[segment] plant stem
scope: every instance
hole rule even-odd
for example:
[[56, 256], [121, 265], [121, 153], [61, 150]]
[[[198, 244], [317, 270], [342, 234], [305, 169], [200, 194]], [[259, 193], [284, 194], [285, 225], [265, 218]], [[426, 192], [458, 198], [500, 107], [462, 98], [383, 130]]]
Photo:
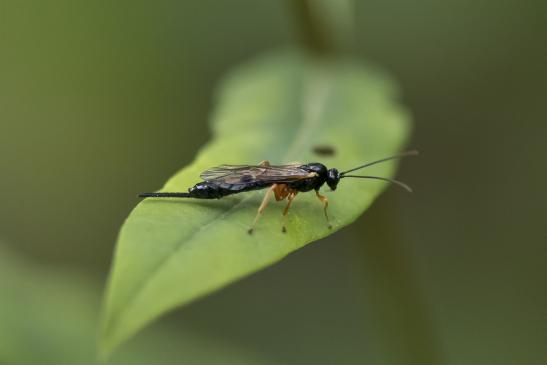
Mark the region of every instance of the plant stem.
[[348, 47], [352, 36], [353, 21], [352, 16], [353, 4], [353, 0], [291, 0], [293, 11], [295, 15], [300, 41], [309, 52], [323, 55], [337, 53]]
[[372, 328], [372, 345], [378, 357], [378, 363], [387, 364], [438, 365], [441, 361], [437, 341], [419, 286], [414, 279], [414, 273], [403, 245], [401, 243], [404, 239], [402, 234], [396, 230], [397, 225], [389, 211], [389, 204], [380, 204], [375, 207], [375, 213], [368, 216], [367, 222], [364, 234], [367, 238], [359, 247], [360, 254], [363, 264], [364, 275], [367, 286], [366, 301], [370, 309], [366, 316]]

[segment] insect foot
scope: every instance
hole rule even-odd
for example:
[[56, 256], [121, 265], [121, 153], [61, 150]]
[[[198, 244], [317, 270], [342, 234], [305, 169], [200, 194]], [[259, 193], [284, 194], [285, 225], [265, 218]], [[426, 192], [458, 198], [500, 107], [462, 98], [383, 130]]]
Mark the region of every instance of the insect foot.
[[284, 233], [287, 233], [287, 229], [286, 226], [283, 225], [281, 230], [283, 234]]
[[249, 228], [247, 231], [248, 234], [251, 235], [252, 235], [252, 234], [254, 230], [254, 228]]

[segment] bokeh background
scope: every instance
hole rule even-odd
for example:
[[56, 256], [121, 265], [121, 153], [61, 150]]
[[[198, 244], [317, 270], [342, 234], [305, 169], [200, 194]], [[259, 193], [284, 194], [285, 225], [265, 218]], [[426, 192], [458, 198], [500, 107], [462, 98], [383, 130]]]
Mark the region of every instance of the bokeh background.
[[[201, 364], [210, 363], [261, 363], [284, 364], [545, 364], [547, 360], [547, 229], [547, 194], [545, 190], [547, 146], [547, 6], [540, 0], [454, 0], [417, 2], [368, 0], [356, 2], [354, 53], [384, 66], [401, 81], [405, 103], [413, 112], [416, 130], [410, 146], [420, 149], [421, 157], [404, 162], [398, 176], [416, 189], [412, 197], [390, 189], [353, 226], [290, 255], [284, 261], [163, 318], [114, 355], [112, 361]], [[94, 363], [93, 339], [101, 288], [106, 278], [118, 229], [136, 202], [135, 192], [158, 189], [171, 174], [192, 160], [199, 147], [209, 139], [207, 120], [214, 103], [214, 85], [233, 66], [269, 49], [295, 44], [298, 40], [295, 16], [287, 1], [247, 0], [156, 1], [4, 0], [0, 4], [0, 238], [4, 243], [0, 263], [0, 339], [11, 338], [0, 346], [0, 360], [7, 364], [46, 363]], [[83, 351], [66, 352], [67, 342], [80, 329]], [[241, 361], [238, 350], [251, 357]]]

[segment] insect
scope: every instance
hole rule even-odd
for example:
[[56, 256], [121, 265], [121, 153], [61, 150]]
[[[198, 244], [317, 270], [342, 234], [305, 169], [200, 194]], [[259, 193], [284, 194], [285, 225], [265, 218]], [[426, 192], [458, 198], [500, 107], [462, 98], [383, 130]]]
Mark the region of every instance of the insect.
[[[180, 198], [219, 199], [229, 195], [261, 189], [268, 189], [264, 197], [248, 233], [251, 234], [269, 202], [272, 192], [277, 202], [287, 198], [287, 204], [283, 212], [283, 217], [286, 217], [293, 201], [299, 192], [315, 191], [317, 198], [321, 201], [328, 227], [332, 228], [327, 210], [329, 203], [327, 198], [319, 193], [320, 188], [326, 183], [332, 191], [336, 190], [337, 186], [341, 179], [347, 178], [375, 179], [397, 184], [411, 193], [412, 189], [407, 185], [397, 180], [383, 177], [363, 175], [350, 175], [349, 173], [386, 161], [418, 154], [417, 150], [403, 153], [378, 160], [341, 172], [334, 168], [329, 169], [321, 163], [309, 163], [305, 164], [297, 163], [282, 165], [270, 165], [269, 161], [264, 161], [257, 165], [222, 165], [205, 171], [199, 176], [203, 181], [188, 189], [188, 192], [165, 192], [141, 193], [138, 197], [147, 198], [155, 197], [160, 198]], [[284, 221], [281, 231], [286, 232], [286, 226]]]

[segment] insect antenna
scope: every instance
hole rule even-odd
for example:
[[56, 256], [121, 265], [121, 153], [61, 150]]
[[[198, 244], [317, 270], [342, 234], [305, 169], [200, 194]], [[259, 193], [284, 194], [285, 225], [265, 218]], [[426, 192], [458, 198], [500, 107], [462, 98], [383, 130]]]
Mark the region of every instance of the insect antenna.
[[373, 179], [385, 181], [395, 184], [403, 188], [409, 192], [411, 193], [413, 192], [410, 186], [400, 181], [388, 178], [383, 177], [371, 176], [350, 175], [343, 175], [345, 176], [341, 176], [341, 178], [351, 177], [352, 178], [356, 178]]
[[156, 197], [177, 198], [191, 197], [190, 193], [186, 193], [180, 192], [181, 193], [173, 192], [157, 192], [153, 193], [140, 193], [138, 196], [142, 198]]
[[381, 159], [376, 161], [370, 162], [352, 169], [340, 173], [341, 178], [342, 177], [349, 172], [351, 172], [367, 167], [383, 162], [391, 160], [405, 157], [418, 155], [418, 151], [416, 150], [413, 150], [405, 152], [396, 155]]

